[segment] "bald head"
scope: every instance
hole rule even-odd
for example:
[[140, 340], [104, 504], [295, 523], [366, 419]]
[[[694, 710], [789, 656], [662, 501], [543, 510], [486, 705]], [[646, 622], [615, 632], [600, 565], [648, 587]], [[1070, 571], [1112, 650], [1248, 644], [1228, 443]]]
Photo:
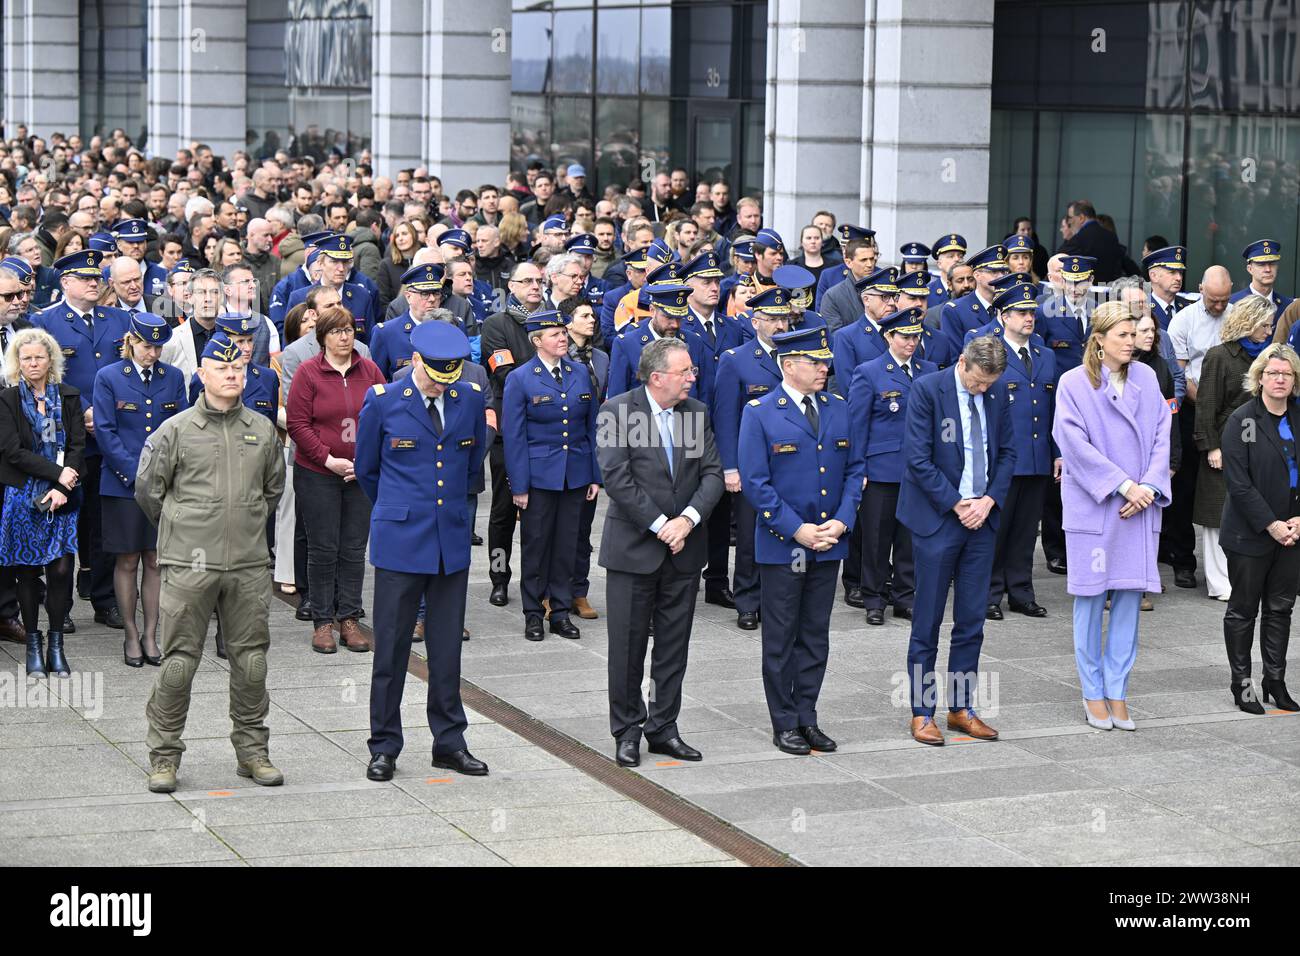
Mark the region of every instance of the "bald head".
[[1200, 290], [1205, 308], [1208, 313], [1216, 317], [1220, 315], [1226, 310], [1232, 290], [1232, 282], [1230, 274], [1226, 268], [1220, 265], [1215, 265], [1206, 269], [1201, 280]]
[[133, 258], [126, 256], [118, 256], [110, 265], [110, 281], [121, 305], [134, 307], [139, 303], [143, 295], [142, 274], [140, 264]]

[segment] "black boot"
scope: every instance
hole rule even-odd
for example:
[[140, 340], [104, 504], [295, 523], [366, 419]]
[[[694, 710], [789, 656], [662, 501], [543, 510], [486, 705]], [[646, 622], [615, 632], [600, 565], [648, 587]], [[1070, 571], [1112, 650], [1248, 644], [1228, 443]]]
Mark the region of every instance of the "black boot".
[[63, 632], [51, 630], [48, 634], [48, 644], [46, 662], [46, 669], [50, 675], [69, 676], [71, 672], [64, 653], [63, 641], [64, 637]]
[[43, 659], [43, 644], [44, 636], [42, 632], [26, 632], [26, 673], [30, 676], [46, 676], [46, 670]]
[[1231, 690], [1237, 707], [1244, 712], [1257, 715], [1262, 715], [1266, 712], [1258, 699], [1252, 682], [1248, 678], [1242, 682], [1231, 686]]
[[1300, 704], [1290, 697], [1284, 681], [1280, 679], [1275, 680], [1263, 679], [1261, 683], [1261, 697], [1266, 704], [1271, 696], [1278, 708], [1284, 711], [1300, 711]]

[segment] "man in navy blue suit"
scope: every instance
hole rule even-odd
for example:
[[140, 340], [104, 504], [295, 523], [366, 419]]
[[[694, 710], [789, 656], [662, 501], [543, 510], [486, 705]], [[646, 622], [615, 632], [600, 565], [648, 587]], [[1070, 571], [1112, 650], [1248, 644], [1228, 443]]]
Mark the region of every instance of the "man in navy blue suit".
[[914, 611], [908, 654], [913, 739], [929, 745], [943, 745], [944, 737], [934, 721], [937, 699], [935, 676], [939, 631], [951, 583], [955, 594], [946, 691], [948, 728], [980, 740], [995, 740], [999, 734], [976, 715], [973, 702], [1000, 508], [1008, 496], [1016, 458], [1014, 428], [1005, 390], [996, 385], [1008, 363], [1002, 342], [992, 336], [978, 336], [967, 343], [953, 368], [917, 379], [909, 396], [903, 449], [904, 467], [897, 508], [898, 519], [912, 531], [916, 573]]

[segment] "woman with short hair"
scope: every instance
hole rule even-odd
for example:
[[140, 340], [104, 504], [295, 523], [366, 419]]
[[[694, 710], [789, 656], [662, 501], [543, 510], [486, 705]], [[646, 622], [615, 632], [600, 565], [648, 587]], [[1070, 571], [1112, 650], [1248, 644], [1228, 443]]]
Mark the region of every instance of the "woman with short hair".
[[1234, 701], [1240, 710], [1257, 715], [1265, 712], [1251, 680], [1251, 657], [1256, 617], [1260, 617], [1260, 648], [1263, 665], [1262, 702], [1272, 699], [1282, 711], [1300, 711], [1300, 706], [1289, 694], [1284, 681], [1292, 611], [1300, 578], [1300, 470], [1297, 441], [1300, 436], [1300, 357], [1288, 344], [1271, 344], [1252, 360], [1243, 384], [1249, 398], [1230, 415], [1221, 435], [1222, 465], [1226, 486], [1219, 540], [1226, 554], [1231, 590], [1223, 625]]
[[[1067, 591], [1074, 596], [1074, 646], [1088, 724], [1099, 729], [1137, 729], [1127, 710], [1127, 682], [1137, 654], [1139, 606], [1143, 592], [1160, 590], [1157, 560], [1161, 510], [1170, 503], [1169, 437], [1171, 412], [1162, 395], [1155, 371], [1134, 359], [1136, 319], [1127, 303], [1107, 302], [1094, 311], [1081, 365], [1064, 373], [1059, 381], [1053, 435], [1063, 460], [1061, 485], [1068, 568]], [[1109, 626], [1103, 651], [1102, 620], [1108, 593], [1111, 599]]]

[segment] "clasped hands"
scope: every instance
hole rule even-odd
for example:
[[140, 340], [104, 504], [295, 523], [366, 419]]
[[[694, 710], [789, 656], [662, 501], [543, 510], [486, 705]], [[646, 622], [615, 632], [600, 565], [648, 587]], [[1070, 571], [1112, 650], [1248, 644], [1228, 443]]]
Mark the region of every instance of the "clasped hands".
[[1287, 547], [1294, 546], [1300, 538], [1300, 517], [1293, 517], [1287, 521], [1277, 520], [1270, 524], [1267, 529], [1270, 535], [1280, 544]]
[[993, 500], [988, 494], [979, 498], [959, 500], [953, 508], [961, 523], [967, 530], [977, 530], [985, 523], [994, 504]]
[[796, 542], [808, 549], [819, 552], [825, 552], [834, 547], [846, 532], [846, 525], [838, 519], [830, 519], [822, 524], [802, 523], [794, 534]]
[[1155, 497], [1151, 490], [1135, 481], [1130, 481], [1128, 489], [1124, 494], [1126, 501], [1120, 510], [1120, 518], [1126, 519], [1135, 515], [1153, 504]]
[[689, 518], [680, 515], [665, 522], [657, 534], [658, 539], [669, 547], [671, 554], [680, 553], [694, 525]]

